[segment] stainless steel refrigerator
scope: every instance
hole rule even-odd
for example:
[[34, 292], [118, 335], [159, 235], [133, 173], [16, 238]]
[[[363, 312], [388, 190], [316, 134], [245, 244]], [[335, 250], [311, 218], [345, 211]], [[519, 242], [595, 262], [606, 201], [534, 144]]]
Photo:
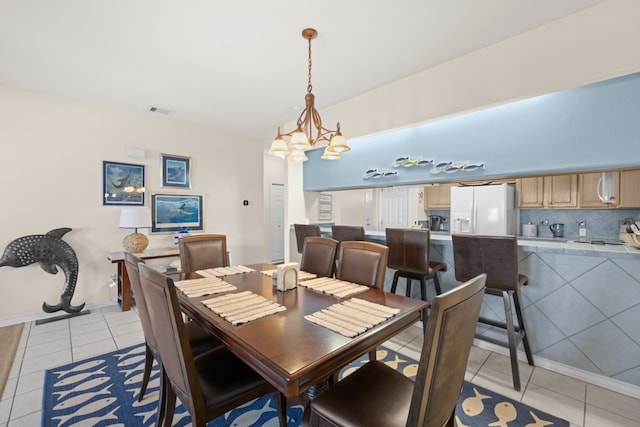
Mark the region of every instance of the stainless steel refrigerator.
[[458, 233], [492, 235], [515, 235], [517, 227], [516, 223], [517, 219], [516, 211], [515, 188], [513, 184], [502, 184], [498, 185], [491, 185], [456, 187], [451, 187], [450, 233]]

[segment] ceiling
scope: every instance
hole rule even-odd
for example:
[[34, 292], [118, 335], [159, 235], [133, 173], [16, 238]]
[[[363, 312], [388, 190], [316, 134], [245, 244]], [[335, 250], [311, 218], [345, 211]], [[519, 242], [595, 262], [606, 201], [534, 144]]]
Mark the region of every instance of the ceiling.
[[0, 0], [0, 84], [147, 115], [151, 106], [174, 112], [166, 119], [191, 122], [264, 141], [272, 140], [278, 125], [295, 119], [304, 100], [307, 84], [307, 42], [301, 36], [302, 29], [313, 26], [320, 33], [312, 43], [312, 79], [317, 108], [322, 108], [556, 20], [599, 3], [604, 0], [399, 0], [394, 2], [379, 0], [261, 0], [82, 0]]

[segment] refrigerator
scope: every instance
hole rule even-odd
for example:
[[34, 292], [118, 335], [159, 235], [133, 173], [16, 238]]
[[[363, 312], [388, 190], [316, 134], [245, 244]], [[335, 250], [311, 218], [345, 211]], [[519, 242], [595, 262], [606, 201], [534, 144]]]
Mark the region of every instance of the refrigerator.
[[517, 227], [516, 223], [517, 217], [516, 211], [515, 188], [513, 184], [502, 184], [498, 185], [492, 185], [457, 187], [451, 187], [450, 233], [460, 233], [490, 235], [515, 235]]

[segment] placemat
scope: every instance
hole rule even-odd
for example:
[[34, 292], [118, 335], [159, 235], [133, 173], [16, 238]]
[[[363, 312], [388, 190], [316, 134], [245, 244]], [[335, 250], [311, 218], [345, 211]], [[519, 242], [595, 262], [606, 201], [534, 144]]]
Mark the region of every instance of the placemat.
[[[313, 279], [317, 277], [317, 275], [312, 273], [306, 272], [302, 270], [299, 270], [298, 275], [298, 283], [302, 281]], [[272, 269], [274, 270], [265, 270], [261, 271], [262, 274], [275, 278], [277, 277], [277, 269]]]
[[389, 307], [357, 298], [352, 299], [336, 304], [314, 313], [305, 316], [305, 319], [351, 338], [361, 334], [371, 328], [396, 315], [400, 310]]
[[286, 310], [287, 308], [262, 296], [249, 291], [244, 291], [238, 293], [230, 294], [209, 299], [202, 301], [205, 306], [232, 324], [237, 325], [244, 323]]
[[322, 277], [309, 280], [299, 283], [299, 285], [317, 292], [328, 294], [336, 297], [341, 298], [368, 290], [369, 287], [349, 282], [331, 278]]
[[199, 270], [195, 272], [205, 277], [221, 277], [231, 275], [246, 273], [255, 271], [254, 269], [247, 267], [243, 265], [237, 265], [235, 266], [221, 267]]
[[226, 282], [219, 278], [213, 277], [208, 277], [204, 278], [192, 279], [177, 281], [175, 282], [175, 286], [188, 297], [199, 297], [237, 290], [237, 287]]

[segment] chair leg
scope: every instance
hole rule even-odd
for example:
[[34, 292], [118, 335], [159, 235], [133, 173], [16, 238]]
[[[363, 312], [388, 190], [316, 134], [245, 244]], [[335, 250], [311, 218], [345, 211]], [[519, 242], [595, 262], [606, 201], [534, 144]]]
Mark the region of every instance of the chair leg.
[[436, 296], [437, 295], [443, 294], [442, 293], [441, 285], [439, 280], [438, 271], [435, 271], [433, 276], [434, 286], [436, 292]]
[[159, 427], [163, 425], [165, 411], [166, 405], [166, 389], [168, 380], [165, 375], [164, 370], [162, 365], [160, 363], [160, 382], [158, 402], [158, 406], [156, 420], [156, 426]]
[[142, 401], [147, 388], [151, 372], [154, 359], [153, 355], [148, 345], [145, 345], [146, 349], [145, 356], [145, 363], [141, 387], [138, 400], [139, 402]]
[[281, 392], [274, 392], [275, 397], [275, 401], [278, 413], [279, 423], [280, 427], [286, 427], [288, 422], [287, 418], [286, 407], [286, 398]]
[[392, 293], [396, 293], [397, 284], [399, 277], [400, 272], [399, 271], [395, 271], [391, 288], [390, 292]]
[[[426, 286], [426, 276], [420, 276], [420, 281], [421, 299], [424, 301], [428, 301], [427, 297]], [[426, 333], [427, 329], [427, 309], [423, 310], [422, 318], [423, 328], [423, 332]]]
[[521, 388], [517, 355], [516, 340], [512, 309], [510, 291], [502, 291], [506, 320], [508, 344], [509, 348], [511, 363], [513, 381], [514, 389], [519, 392]]
[[522, 331], [522, 340], [526, 355], [529, 366], [534, 366], [532, 354], [528, 340], [528, 335], [527, 335], [520, 304], [518, 292], [517, 291], [513, 293], [514, 304], [518, 323], [519, 330]]
[[371, 361], [375, 361], [377, 358], [377, 351], [378, 350], [374, 349], [370, 351], [369, 352], [369, 360]]
[[407, 276], [406, 279], [406, 290], [405, 295], [410, 298], [411, 296], [412, 284], [412, 280], [411, 278]]

